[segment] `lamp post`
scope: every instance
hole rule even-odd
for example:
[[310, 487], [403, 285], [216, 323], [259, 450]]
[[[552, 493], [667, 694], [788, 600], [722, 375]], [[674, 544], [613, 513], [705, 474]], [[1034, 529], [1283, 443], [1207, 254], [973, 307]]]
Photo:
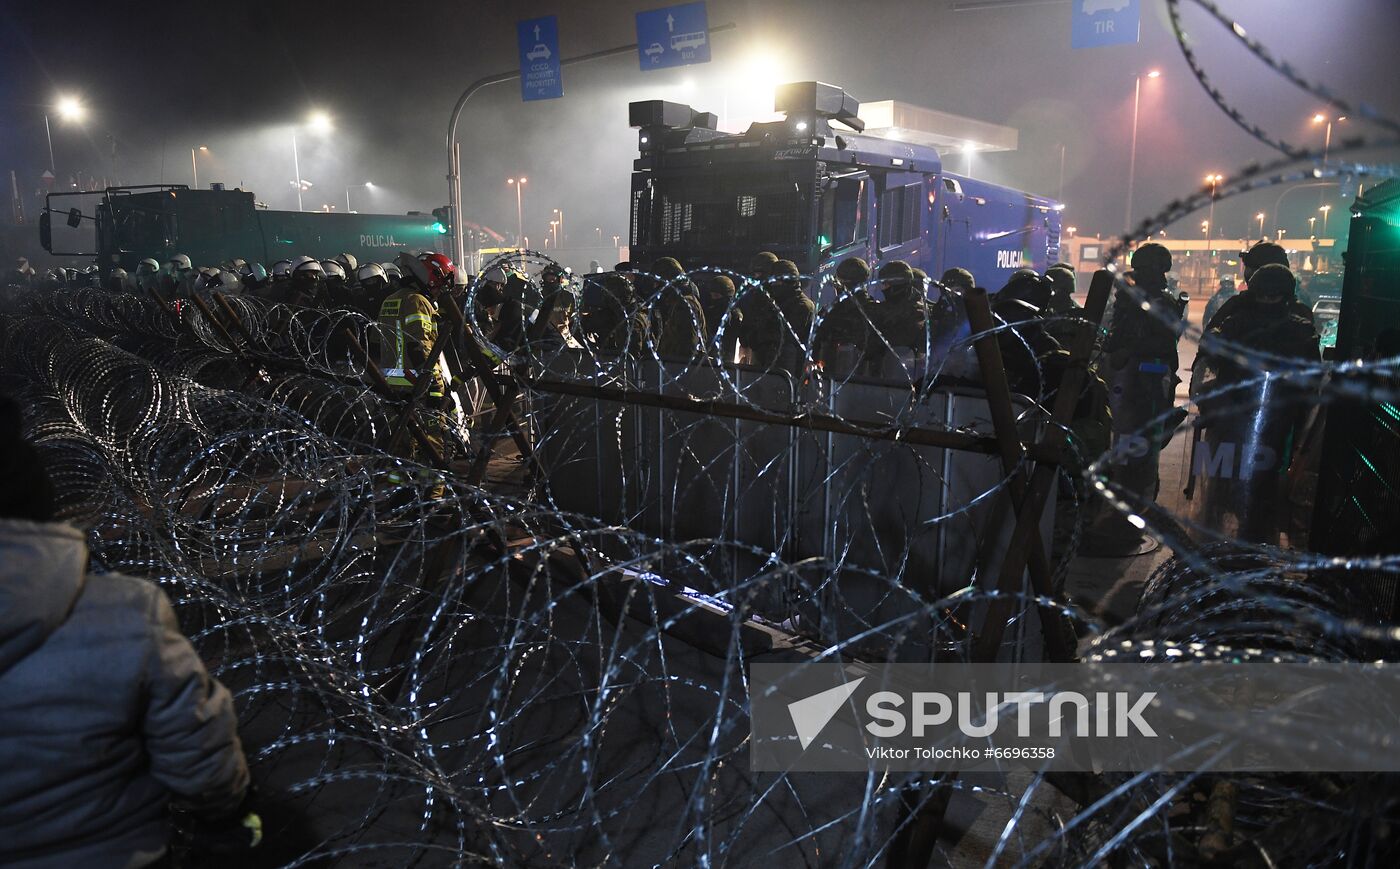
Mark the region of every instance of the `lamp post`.
[[352, 189], [358, 188], [373, 189], [375, 185], [371, 181], [367, 181], [360, 184], [351, 185], [346, 188], [346, 213], [351, 213], [352, 211], [350, 193]]
[[205, 146], [199, 146], [191, 148], [191, 155], [193, 179], [193, 188], [198, 189], [199, 187], [196, 156], [198, 151], [207, 153], [209, 149]]
[[556, 217], [558, 228], [555, 240], [555, 247], [559, 248], [560, 238], [562, 237], [566, 239], [563, 228], [564, 224], [564, 217], [561, 209], [556, 208], [552, 210]]
[[1316, 216], [1311, 216], [1308, 218], [1309, 226], [1309, 232], [1310, 238], [1316, 238], [1315, 229]]
[[[1136, 156], [1140, 108], [1141, 87], [1143, 75], [1135, 76], [1135, 83], [1133, 117], [1130, 150], [1130, 160], [1127, 191], [1127, 202], [1124, 225], [1127, 232], [1131, 229]], [[1148, 79], [1156, 79], [1160, 77], [1160, 71], [1154, 69], [1145, 74]]]
[[514, 186], [517, 196], [517, 247], [522, 247], [523, 233], [522, 191], [523, 185], [527, 182], [527, 178], [523, 176], [518, 178], [509, 178], [507, 181], [508, 185]]
[[1327, 163], [1333, 124], [1345, 122], [1348, 118], [1345, 116], [1341, 116], [1334, 118], [1318, 113], [1313, 116], [1312, 120], [1313, 124], [1325, 124], [1324, 145], [1322, 160], [1322, 167], [1325, 168]]
[[1260, 212], [1255, 215], [1255, 217], [1259, 225], [1259, 235], [1262, 240], [1263, 237], [1263, 227], [1265, 216], [1265, 212]]
[[[304, 186], [299, 167], [299, 158], [296, 127], [292, 132], [292, 142], [294, 161], [294, 169], [296, 176], [297, 199], [298, 211], [303, 211], [302, 192]], [[315, 111], [308, 117], [307, 124], [314, 132], [322, 133], [327, 132], [333, 127], [329, 115], [322, 111]]]
[[1323, 221], [1322, 234], [1325, 238], [1327, 234], [1327, 227], [1328, 219], [1332, 205], [1324, 205], [1319, 208], [1323, 215]]
[[[60, 96], [54, 105], [61, 120], [65, 122], [80, 122], [87, 111], [78, 98], [71, 96]], [[50, 158], [50, 164], [49, 169], [56, 174], [56, 169], [50, 123], [49, 113], [45, 112], [45, 126]]]

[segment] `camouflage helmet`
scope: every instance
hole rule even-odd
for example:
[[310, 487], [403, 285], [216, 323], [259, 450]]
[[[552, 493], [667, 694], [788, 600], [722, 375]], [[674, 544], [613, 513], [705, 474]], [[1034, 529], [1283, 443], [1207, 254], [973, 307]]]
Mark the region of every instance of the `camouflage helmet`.
[[754, 255], [750, 262], [750, 272], [756, 277], [764, 277], [771, 273], [772, 266], [778, 261], [777, 255], [770, 251], [762, 251]]
[[953, 287], [967, 291], [971, 291], [975, 286], [975, 279], [972, 273], [964, 268], [956, 267], [945, 270], [939, 282], [948, 287]]
[[658, 259], [653, 263], [652, 268], [653, 273], [658, 277], [664, 280], [668, 280], [683, 276], [685, 273], [679, 261], [672, 257], [663, 257]]
[[884, 281], [909, 283], [913, 282], [913, 271], [910, 265], [902, 260], [893, 260], [882, 265], [878, 273], [879, 278]]
[[838, 265], [835, 273], [838, 280], [844, 285], [848, 287], [858, 286], [868, 281], [871, 275], [871, 271], [867, 263], [859, 257], [852, 256], [841, 261]]
[[775, 260], [771, 265], [770, 270], [772, 278], [782, 277], [799, 278], [801, 274], [799, 267], [793, 262], [789, 260]]

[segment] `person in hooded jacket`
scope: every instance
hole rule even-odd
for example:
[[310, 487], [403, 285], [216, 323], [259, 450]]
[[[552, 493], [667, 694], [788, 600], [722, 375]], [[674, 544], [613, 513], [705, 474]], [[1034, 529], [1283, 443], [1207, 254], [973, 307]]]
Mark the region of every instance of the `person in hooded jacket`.
[[55, 497], [38, 452], [23, 439], [21, 412], [13, 399], [0, 397], [0, 588], [0, 849], [0, 864], [13, 869], [127, 869], [169, 865], [171, 837], [168, 809], [176, 806], [193, 816], [206, 840], [246, 849], [261, 841], [261, 819], [246, 808], [249, 774], [230, 693], [208, 672], [178, 625], [170, 600], [153, 582], [112, 573], [90, 574], [84, 534], [55, 518]]

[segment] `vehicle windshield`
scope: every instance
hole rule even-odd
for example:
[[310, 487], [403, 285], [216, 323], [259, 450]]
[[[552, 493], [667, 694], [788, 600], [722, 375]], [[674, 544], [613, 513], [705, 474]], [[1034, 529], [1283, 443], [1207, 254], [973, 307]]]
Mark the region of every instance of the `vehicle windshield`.
[[642, 245], [662, 245], [679, 250], [756, 250], [778, 247], [805, 246], [810, 240], [811, 183], [798, 180], [791, 171], [776, 170], [769, 172], [728, 172], [721, 174], [662, 175], [647, 179], [645, 188], [635, 190], [632, 213], [634, 237]]
[[121, 250], [147, 252], [164, 250], [175, 243], [172, 221], [169, 215], [160, 210], [127, 204], [114, 204], [112, 210], [112, 223], [113, 241], [116, 248]]

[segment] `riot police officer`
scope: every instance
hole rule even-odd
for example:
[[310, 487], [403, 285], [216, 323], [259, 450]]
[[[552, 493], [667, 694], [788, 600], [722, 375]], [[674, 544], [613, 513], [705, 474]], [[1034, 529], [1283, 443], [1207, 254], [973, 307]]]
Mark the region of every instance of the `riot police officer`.
[[[1167, 273], [1172, 267], [1171, 253], [1161, 244], [1149, 243], [1141, 245], [1132, 255], [1130, 278], [1137, 292], [1118, 300], [1104, 348], [1109, 363], [1104, 375], [1109, 384], [1114, 437], [1110, 475], [1116, 484], [1146, 502], [1155, 501], [1159, 487], [1159, 462], [1161, 449], [1170, 436], [1160, 417], [1172, 406], [1179, 362], [1177, 344], [1182, 311], [1179, 300], [1168, 289]], [[1141, 540], [1141, 530], [1115, 513], [1098, 530], [1104, 549], [1134, 550]]]

